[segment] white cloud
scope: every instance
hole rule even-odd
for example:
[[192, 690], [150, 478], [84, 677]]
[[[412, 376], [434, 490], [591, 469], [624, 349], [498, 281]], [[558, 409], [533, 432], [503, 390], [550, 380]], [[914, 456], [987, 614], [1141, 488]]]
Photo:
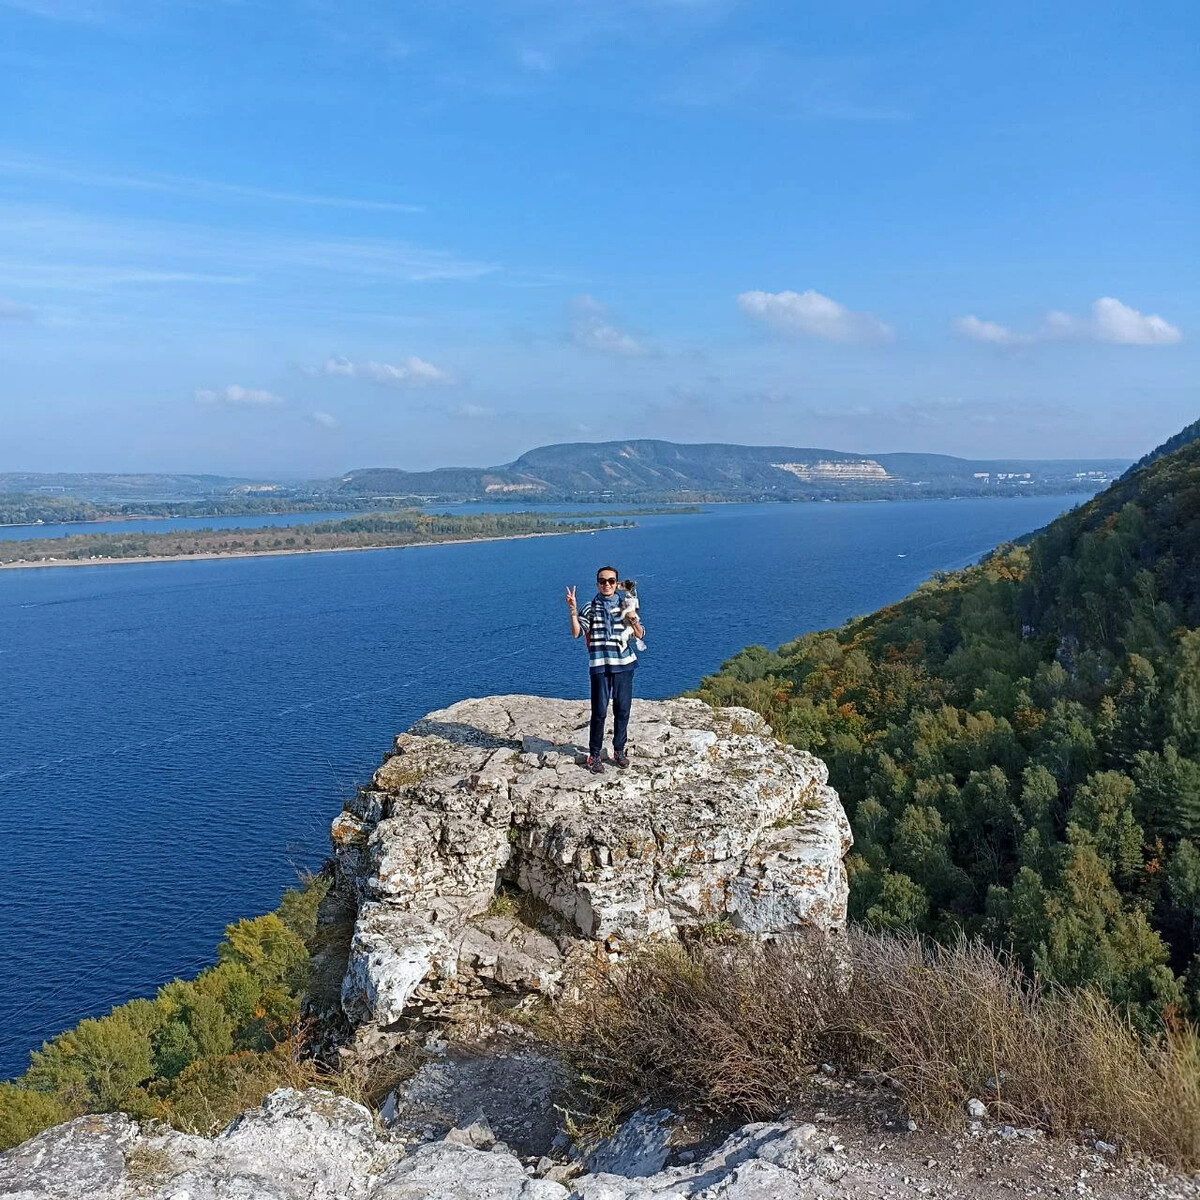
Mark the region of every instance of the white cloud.
[[1145, 315], [1111, 297], [1103, 297], [1093, 302], [1091, 323], [1092, 333], [1096, 340], [1118, 344], [1137, 345], [1157, 345], [1178, 343], [1182, 337], [1181, 330], [1156, 314]]
[[196, 389], [195, 394], [196, 401], [205, 404], [219, 404], [241, 406], [256, 406], [279, 405], [284, 403], [283, 398], [266, 390], [247, 388], [234, 384], [218, 389]]
[[310, 414], [311, 420], [318, 425], [327, 429], [334, 429], [339, 427], [340, 423], [336, 417], [324, 411], [315, 411]]
[[403, 359], [399, 365], [371, 361], [357, 363], [341, 356], [330, 357], [320, 368], [310, 369], [308, 373], [364, 379], [389, 387], [416, 387], [446, 385], [452, 384], [457, 381], [452, 373], [414, 355], [410, 355]]
[[612, 322], [609, 310], [591, 296], [585, 294], [576, 297], [571, 303], [571, 317], [570, 338], [575, 345], [591, 351], [623, 357], [644, 357], [653, 353], [653, 348], [648, 342], [620, 328]]
[[743, 312], [780, 332], [795, 336], [806, 336], [839, 343], [865, 343], [891, 341], [895, 333], [890, 326], [869, 313], [852, 311], [828, 297], [810, 289], [802, 293], [787, 291], [772, 293], [761, 291], [748, 291], [737, 296], [737, 303]]
[[1000, 324], [992, 321], [982, 320], [973, 315], [954, 319], [953, 326], [961, 336], [971, 340], [997, 345], [1008, 345], [1029, 340], [1028, 335], [1020, 335]]
[[1178, 343], [1182, 338], [1181, 330], [1156, 314], [1146, 315], [1112, 297], [1101, 297], [1092, 304], [1090, 316], [1079, 317], [1057, 310], [1047, 312], [1038, 330], [1033, 333], [1019, 333], [997, 323], [970, 316], [956, 319], [952, 324], [959, 334], [969, 339], [996, 345], [1011, 345], [1053, 341], [1081, 341], [1125, 345], [1164, 345]]

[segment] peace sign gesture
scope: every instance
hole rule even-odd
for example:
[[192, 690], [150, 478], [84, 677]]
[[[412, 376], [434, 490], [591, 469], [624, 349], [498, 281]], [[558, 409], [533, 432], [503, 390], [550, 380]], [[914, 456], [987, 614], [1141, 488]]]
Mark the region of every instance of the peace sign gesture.
[[575, 586], [568, 586], [566, 589], [566, 603], [569, 610], [574, 611], [577, 605], [576, 596], [576, 590]]

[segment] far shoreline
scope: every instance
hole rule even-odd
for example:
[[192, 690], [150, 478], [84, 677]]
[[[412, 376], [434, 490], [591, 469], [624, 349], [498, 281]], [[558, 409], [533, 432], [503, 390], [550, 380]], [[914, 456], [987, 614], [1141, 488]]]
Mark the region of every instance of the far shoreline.
[[118, 565], [169, 563], [358, 552], [411, 549], [420, 547], [517, 540], [533, 538], [602, 533], [615, 529], [632, 529], [633, 525], [612, 525], [596, 529], [568, 529], [535, 533], [501, 535], [492, 537], [448, 538], [391, 545], [381, 545], [277, 549], [250, 551], [215, 552], [192, 554], [89, 559], [63, 559], [0, 563], [0, 570], [14, 570], [71, 567], [98, 567]]

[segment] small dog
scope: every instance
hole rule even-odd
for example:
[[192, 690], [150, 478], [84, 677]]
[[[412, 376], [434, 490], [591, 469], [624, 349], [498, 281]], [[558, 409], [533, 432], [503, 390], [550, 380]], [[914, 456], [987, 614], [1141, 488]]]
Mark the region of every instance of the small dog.
[[[621, 583], [621, 588], [625, 595], [625, 601], [619, 616], [624, 625], [617, 635], [622, 652], [626, 649], [633, 632], [628, 619], [638, 614], [639, 608], [639, 603], [636, 591], [636, 581], [629, 579]], [[646, 643], [640, 638], [634, 639], [636, 649], [643, 652], [646, 648]]]

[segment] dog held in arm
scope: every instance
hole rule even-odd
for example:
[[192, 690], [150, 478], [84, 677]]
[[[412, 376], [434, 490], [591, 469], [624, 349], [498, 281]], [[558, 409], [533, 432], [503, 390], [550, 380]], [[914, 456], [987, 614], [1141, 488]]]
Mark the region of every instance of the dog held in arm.
[[[636, 590], [636, 581], [629, 579], [620, 584], [624, 595], [624, 603], [619, 615], [623, 625], [622, 629], [618, 631], [617, 636], [622, 652], [626, 649], [633, 632], [629, 618], [637, 616], [640, 624], [639, 609], [639, 602]], [[635, 646], [637, 650], [642, 651], [646, 650], [646, 643], [640, 638], [635, 638]]]

